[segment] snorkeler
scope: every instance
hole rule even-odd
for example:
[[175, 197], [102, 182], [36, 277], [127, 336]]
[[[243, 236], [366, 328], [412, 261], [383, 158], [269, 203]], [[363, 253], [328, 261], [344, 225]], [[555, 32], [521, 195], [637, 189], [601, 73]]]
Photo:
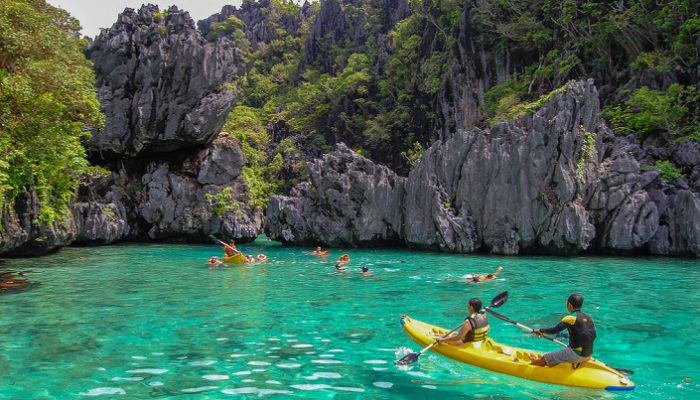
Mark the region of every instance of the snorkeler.
[[487, 280], [492, 280], [498, 277], [498, 276], [503, 269], [503, 267], [499, 266], [496, 271], [492, 274], [480, 275], [473, 275], [469, 274], [465, 276], [467, 283], [478, 283], [483, 282]]

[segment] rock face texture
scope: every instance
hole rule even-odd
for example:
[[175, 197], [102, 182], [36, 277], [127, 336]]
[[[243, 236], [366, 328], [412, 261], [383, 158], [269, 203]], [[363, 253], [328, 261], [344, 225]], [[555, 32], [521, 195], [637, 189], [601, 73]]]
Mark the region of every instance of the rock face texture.
[[5, 254], [13, 256], [21, 256], [41, 254], [46, 253], [71, 243], [77, 237], [77, 228], [69, 212], [61, 219], [50, 224], [40, 221], [40, 209], [39, 200], [36, 192], [31, 188], [18, 195], [12, 208], [13, 212], [8, 212], [8, 207], [3, 207], [2, 216], [2, 225], [0, 229], [0, 254]]
[[106, 117], [105, 129], [95, 133], [89, 147], [91, 159], [107, 170], [103, 177], [84, 177], [77, 197], [63, 219], [49, 225], [39, 220], [40, 206], [36, 194], [31, 189], [17, 197], [11, 207], [4, 207], [0, 229], [0, 254], [17, 255], [39, 255], [72, 243], [89, 244], [106, 244], [124, 240], [210, 241], [209, 234], [216, 234], [243, 242], [253, 240], [262, 230], [262, 212], [251, 205], [249, 190], [242, 175], [243, 159], [239, 142], [219, 134], [237, 94], [226, 85], [236, 82], [242, 70], [240, 51], [229, 39], [222, 37], [209, 44], [196, 29], [188, 14], [174, 7], [162, 12], [155, 6], [148, 5], [136, 11], [127, 8], [111, 28], [102, 32], [86, 51], [95, 65], [99, 100]]
[[206, 145], [221, 128], [236, 96], [236, 92], [225, 85], [234, 82], [240, 73], [238, 66], [241, 62], [240, 52], [229, 39], [222, 37], [214, 43], [208, 43], [195, 28], [194, 23], [187, 12], [172, 7], [160, 13], [157, 6], [143, 6], [138, 12], [127, 8], [112, 27], [99, 35], [87, 51], [95, 66], [99, 99], [106, 118], [105, 128], [93, 134], [91, 152], [101, 155], [142, 156], [158, 152], [167, 152], [197, 145]]
[[149, 239], [163, 239], [206, 241], [210, 233], [219, 233], [226, 237], [232, 237], [244, 242], [254, 240], [262, 230], [262, 212], [248, 205], [249, 199], [248, 188], [242, 176], [243, 158], [238, 141], [228, 138], [217, 138], [211, 147], [202, 150], [196, 154], [179, 162], [150, 162], [141, 180], [143, 186], [142, 199], [137, 205], [138, 213], [150, 227], [146, 233]]
[[[277, 196], [271, 200], [266, 217], [266, 231], [272, 239], [295, 244], [380, 245], [402, 241], [408, 246], [458, 252], [484, 251], [499, 254], [543, 253], [550, 254], [573, 254], [588, 251], [622, 254], [636, 252], [673, 255], [700, 256], [700, 196], [683, 181], [672, 183], [662, 181], [657, 170], [643, 171], [638, 160], [648, 156], [631, 138], [616, 138], [601, 120], [598, 95], [592, 81], [570, 83], [537, 111], [510, 122], [502, 122], [489, 129], [455, 133], [450, 140], [436, 142], [419, 161], [405, 181], [389, 171], [382, 171], [379, 183], [366, 172], [379, 167], [342, 146], [313, 165], [311, 181], [299, 185], [291, 197]], [[679, 152], [694, 163], [696, 155], [692, 149]]]
[[367, 246], [400, 243], [400, 231], [402, 224], [402, 211], [395, 206], [401, 203], [405, 181], [390, 170], [356, 154], [343, 144], [337, 144], [335, 152], [325, 155], [310, 167], [310, 182], [302, 183], [295, 188], [291, 196], [274, 196], [268, 207], [266, 232], [269, 237], [292, 243], [309, 245], [317, 243], [325, 243], [336, 246], [351, 245], [360, 245]]
[[279, 12], [279, 8], [274, 6], [270, 0], [262, 0], [258, 1], [244, 0], [239, 8], [229, 5], [225, 5], [220, 12], [209, 17], [203, 20], [198, 21], [197, 26], [204, 37], [211, 37], [212, 29], [213, 24], [221, 23], [227, 20], [230, 16], [235, 16], [243, 22], [245, 34], [251, 44], [253, 50], [258, 50], [261, 43], [269, 43], [278, 38], [280, 34], [276, 32], [273, 26], [268, 22], [271, 20], [278, 21], [280, 25], [284, 27], [286, 31], [286, 35], [292, 36], [296, 36], [301, 25], [302, 20], [310, 17], [313, 13], [313, 9], [309, 3], [305, 2], [299, 15], [290, 15]]

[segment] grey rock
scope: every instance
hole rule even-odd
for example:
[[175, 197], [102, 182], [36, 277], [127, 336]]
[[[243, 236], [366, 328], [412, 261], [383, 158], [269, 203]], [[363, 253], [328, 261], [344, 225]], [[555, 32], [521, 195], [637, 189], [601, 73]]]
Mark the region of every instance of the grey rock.
[[210, 234], [218, 234], [244, 242], [254, 240], [262, 230], [262, 212], [250, 205], [248, 187], [241, 173], [243, 160], [237, 140], [220, 137], [211, 146], [184, 160], [180, 166], [177, 162], [151, 162], [141, 180], [144, 190], [143, 200], [138, 203], [137, 213], [148, 225], [147, 237], [153, 240], [197, 241], [207, 241]]
[[18, 195], [11, 207], [3, 206], [2, 217], [2, 225], [0, 229], [0, 254], [12, 256], [33, 256], [45, 254], [71, 243], [77, 235], [77, 230], [71, 213], [67, 212], [49, 224], [40, 218], [41, 208], [38, 196], [34, 188], [30, 187]]
[[[647, 250], [655, 254], [697, 256], [700, 233], [700, 199], [683, 180], [668, 183], [660, 180], [658, 170], [643, 171], [638, 160], [647, 160], [649, 153], [637, 145], [633, 138], [615, 138], [601, 119], [598, 96], [591, 80], [570, 83], [537, 111], [512, 121], [499, 123], [488, 129], [454, 133], [449, 139], [437, 141], [418, 162], [405, 181], [399, 179], [400, 185], [373, 185], [368, 171], [378, 167], [341, 146], [312, 166], [312, 180], [298, 185], [293, 195], [272, 197], [266, 216], [266, 231], [272, 239], [295, 244], [369, 245], [403, 241], [407, 246], [458, 252], [485, 251], [500, 254], [540, 253], [553, 254], [574, 254], [586, 251], [630, 254]], [[694, 148], [674, 149], [678, 164], [688, 167], [695, 159]], [[392, 177], [389, 171], [381, 171], [379, 176]], [[401, 210], [401, 216], [388, 213], [392, 210]]]
[[81, 192], [72, 206], [73, 213], [78, 233], [74, 243], [89, 245], [109, 244], [126, 239], [129, 235], [131, 230], [128, 221], [128, 212], [124, 203], [126, 199], [116, 182], [115, 175], [99, 177], [84, 177], [81, 187]]
[[402, 213], [399, 205], [403, 194], [404, 178], [399, 177], [387, 168], [358, 155], [341, 143], [337, 145], [335, 151], [325, 155], [310, 167], [310, 182], [298, 185], [290, 196], [273, 196], [267, 208], [265, 232], [272, 239], [300, 245], [311, 245], [319, 243], [338, 246], [346, 245], [359, 246], [377, 246], [397, 243], [400, 239]]
[[[284, 27], [287, 36], [297, 36], [302, 21], [313, 16], [313, 9], [310, 4], [305, 3], [300, 11], [299, 15], [289, 15], [276, 6], [269, 0], [263, 0], [255, 1], [245, 0], [239, 8], [229, 5], [225, 5], [220, 12], [198, 22], [197, 26], [204, 37], [211, 39], [216, 36], [212, 31], [212, 24], [220, 23], [232, 16], [239, 18], [243, 23], [246, 37], [250, 41], [252, 49], [256, 51], [260, 49], [260, 44], [269, 43], [278, 38], [279, 34], [274, 29], [275, 24]], [[226, 35], [232, 32], [222, 32]], [[274, 25], [269, 21], [275, 21]]]
[[111, 28], [102, 32], [86, 50], [95, 67], [99, 100], [106, 119], [105, 128], [94, 132], [90, 150], [95, 158], [122, 156], [141, 156], [153, 153], [162, 153], [188, 147], [206, 145], [218, 134], [237, 95], [227, 84], [235, 82], [241, 72], [239, 66], [242, 62], [240, 52], [230, 40], [222, 38], [214, 43], [208, 43], [195, 28], [189, 14], [174, 7], [169, 8], [165, 17], [158, 17], [158, 6], [144, 6], [137, 12], [127, 8]]

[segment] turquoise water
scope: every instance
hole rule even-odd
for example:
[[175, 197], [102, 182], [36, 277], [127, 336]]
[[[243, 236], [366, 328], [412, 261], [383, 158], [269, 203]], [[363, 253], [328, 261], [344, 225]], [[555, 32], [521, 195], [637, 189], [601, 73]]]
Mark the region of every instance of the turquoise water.
[[[205, 260], [221, 251], [217, 246], [167, 245], [130, 245], [66, 249], [47, 257], [3, 261], [0, 270], [32, 270], [26, 276], [39, 284], [26, 292], [0, 294], [0, 398], [20, 399], [79, 398], [198, 398], [256, 397], [428, 399], [463, 398], [519, 399], [574, 398], [688, 399], [700, 397], [699, 293], [700, 261], [656, 258], [589, 258], [495, 257], [392, 250], [350, 250], [350, 271], [338, 274], [332, 266], [341, 251], [334, 248], [328, 260], [304, 253], [306, 249], [283, 247], [263, 239], [241, 247], [245, 253], [267, 253], [271, 259], [267, 264], [209, 269]], [[489, 299], [505, 289], [511, 293], [508, 301], [499, 311], [531, 327], [554, 325], [565, 311], [565, 298], [573, 291], [579, 291], [587, 298], [583, 309], [593, 316], [597, 326], [596, 357], [616, 367], [633, 369], [637, 390], [631, 393], [612, 393], [548, 385], [492, 373], [428, 353], [410, 368], [394, 367], [393, 362], [410, 349], [419, 350], [403, 333], [398, 322], [402, 313], [449, 328], [461, 323], [469, 296]], [[556, 345], [526, 334], [509, 324], [493, 319], [491, 337], [502, 343], [544, 351], [557, 349]], [[467, 285], [457, 279], [466, 273], [491, 272], [499, 265], [506, 267], [499, 281]], [[360, 265], [369, 265], [374, 277], [363, 277], [357, 272]]]

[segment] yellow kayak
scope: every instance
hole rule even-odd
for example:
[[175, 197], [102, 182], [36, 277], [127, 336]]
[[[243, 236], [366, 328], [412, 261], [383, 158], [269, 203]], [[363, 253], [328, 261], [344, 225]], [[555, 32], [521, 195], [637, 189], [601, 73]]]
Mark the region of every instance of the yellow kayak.
[[[590, 360], [583, 363], [576, 369], [569, 363], [560, 364], [554, 367], [541, 367], [531, 365], [528, 354], [538, 357], [542, 354], [534, 351], [499, 344], [488, 338], [481, 342], [470, 342], [460, 346], [447, 343], [441, 343], [432, 347], [432, 351], [458, 361], [493, 371], [541, 382], [576, 387], [617, 391], [622, 390], [634, 390], [635, 386], [626, 376], [602, 363], [595, 360]], [[448, 332], [448, 330], [403, 316], [401, 322], [403, 329], [412, 340], [424, 347], [434, 342], [436, 338]]]
[[224, 256], [223, 259], [223, 263], [232, 264], [241, 264], [247, 262], [245, 257], [242, 253], [238, 253], [231, 256]]

